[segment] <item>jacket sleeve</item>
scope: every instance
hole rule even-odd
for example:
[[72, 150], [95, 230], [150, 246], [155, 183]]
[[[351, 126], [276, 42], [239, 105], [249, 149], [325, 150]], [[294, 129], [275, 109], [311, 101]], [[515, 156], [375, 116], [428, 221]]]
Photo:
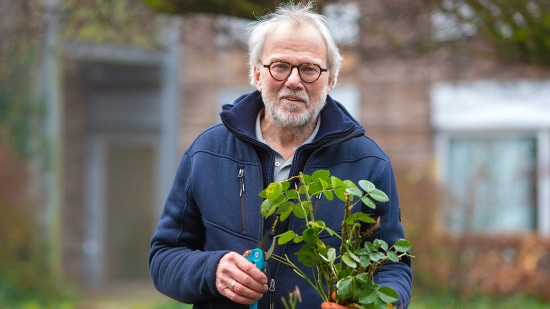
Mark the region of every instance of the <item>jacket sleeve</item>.
[[187, 152], [183, 157], [177, 171], [173, 185], [165, 203], [161, 218], [150, 242], [149, 267], [151, 278], [154, 286], [162, 293], [176, 300], [186, 303], [195, 303], [208, 298], [221, 296], [215, 285], [215, 275], [219, 259], [229, 251], [202, 251], [202, 245], [204, 241], [204, 229], [198, 208], [193, 201], [192, 190], [192, 168], [191, 159]]
[[[376, 207], [380, 216], [380, 226], [378, 230], [378, 237], [386, 242], [391, 246], [400, 239], [405, 238], [404, 231], [401, 221], [399, 197], [398, 198], [397, 188], [391, 164], [387, 161], [385, 170], [379, 180], [375, 185], [389, 196], [389, 202], [380, 204]], [[398, 293], [399, 301], [394, 304], [397, 308], [407, 308], [411, 298], [412, 281], [411, 258], [407, 257], [396, 263], [388, 263], [380, 268], [374, 278], [378, 284], [392, 288]]]

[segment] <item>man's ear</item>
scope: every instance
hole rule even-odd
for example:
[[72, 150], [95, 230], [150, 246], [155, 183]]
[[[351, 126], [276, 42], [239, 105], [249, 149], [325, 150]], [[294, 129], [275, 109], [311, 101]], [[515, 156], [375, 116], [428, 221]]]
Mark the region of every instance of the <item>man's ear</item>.
[[334, 80], [334, 76], [331, 74], [329, 74], [329, 79], [327, 83], [327, 84], [326, 88], [327, 87], [326, 91], [328, 95], [329, 94], [334, 85], [333, 84]]
[[260, 73], [260, 71], [257, 66], [254, 66], [254, 69], [253, 74], [256, 87], [259, 92], [263, 91], [262, 90], [262, 83]]

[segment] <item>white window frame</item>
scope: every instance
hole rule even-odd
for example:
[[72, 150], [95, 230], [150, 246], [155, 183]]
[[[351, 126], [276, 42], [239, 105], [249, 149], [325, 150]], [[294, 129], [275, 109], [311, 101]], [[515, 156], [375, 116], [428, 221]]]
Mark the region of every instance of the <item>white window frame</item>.
[[434, 141], [437, 177], [439, 183], [444, 184], [447, 178], [445, 166], [448, 155], [451, 137], [458, 136], [480, 134], [489, 134], [501, 136], [518, 135], [527, 135], [535, 137], [537, 142], [537, 195], [536, 199], [537, 207], [537, 232], [544, 236], [550, 236], [550, 81], [530, 80], [517, 80], [505, 82], [478, 80], [476, 81], [451, 83], [445, 82], [435, 83], [431, 90], [431, 102], [432, 106], [431, 123], [436, 132]]

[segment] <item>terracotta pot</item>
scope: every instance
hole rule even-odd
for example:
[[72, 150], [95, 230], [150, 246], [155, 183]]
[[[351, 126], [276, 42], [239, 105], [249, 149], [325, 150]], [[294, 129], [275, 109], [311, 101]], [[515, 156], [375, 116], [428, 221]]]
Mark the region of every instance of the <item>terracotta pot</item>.
[[345, 306], [332, 302], [323, 302], [321, 305], [321, 309], [347, 309], [351, 308], [353, 309], [353, 307], [349, 307]]

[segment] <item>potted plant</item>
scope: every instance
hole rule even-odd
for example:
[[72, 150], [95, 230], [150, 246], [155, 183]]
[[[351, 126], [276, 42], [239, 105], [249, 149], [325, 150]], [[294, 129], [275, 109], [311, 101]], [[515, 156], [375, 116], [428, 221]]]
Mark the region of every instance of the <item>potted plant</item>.
[[[308, 277], [287, 255], [281, 256], [274, 255], [270, 257], [290, 267], [316, 291], [323, 301], [323, 306], [330, 302], [344, 305], [350, 308], [392, 308], [392, 303], [398, 300], [398, 295], [392, 288], [380, 286], [374, 282], [373, 276], [382, 265], [389, 262], [398, 262], [403, 256], [412, 256], [408, 253], [412, 245], [407, 240], [401, 239], [391, 246], [381, 239], [367, 241], [380, 223], [365, 212], [351, 210], [359, 203], [363, 203], [369, 207], [376, 208], [376, 202], [383, 203], [389, 200], [388, 196], [382, 191], [376, 188], [374, 184], [366, 180], [359, 181], [357, 185], [349, 180], [343, 180], [331, 175], [328, 170], [317, 170], [312, 175], [302, 174], [283, 181], [270, 183], [260, 194], [264, 200], [261, 206], [262, 217], [268, 217], [276, 213], [282, 222], [292, 215], [305, 223], [305, 229], [300, 235], [291, 230], [275, 236], [279, 246], [292, 241], [302, 245], [296, 254], [300, 263], [312, 269], [312, 277]], [[322, 195], [328, 200], [338, 199], [342, 201], [344, 214], [340, 233], [330, 228], [322, 221], [315, 218], [312, 200]], [[334, 248], [327, 245], [320, 236], [325, 233], [339, 239], [340, 248]]]

